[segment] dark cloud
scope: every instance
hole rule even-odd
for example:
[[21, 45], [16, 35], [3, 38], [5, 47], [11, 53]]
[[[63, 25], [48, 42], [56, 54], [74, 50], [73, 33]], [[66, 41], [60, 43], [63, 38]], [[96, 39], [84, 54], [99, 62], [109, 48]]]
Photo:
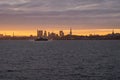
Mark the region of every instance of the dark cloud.
[[[119, 24], [120, 18], [120, 0], [0, 0], [0, 17], [4, 18], [4, 23], [8, 16], [11, 19], [15, 20], [15, 22], [19, 22], [19, 21], [28, 23], [31, 22], [37, 23], [37, 24], [41, 22], [50, 23], [54, 24], [57, 23], [76, 24], [80, 25], [81, 24], [92, 24], [97, 25], [97, 24], [101, 25], [112, 24]], [[25, 18], [28, 21], [24, 21]], [[1, 19], [0, 19], [1, 22], [3, 20]], [[38, 20], [40, 21], [35, 21]]]

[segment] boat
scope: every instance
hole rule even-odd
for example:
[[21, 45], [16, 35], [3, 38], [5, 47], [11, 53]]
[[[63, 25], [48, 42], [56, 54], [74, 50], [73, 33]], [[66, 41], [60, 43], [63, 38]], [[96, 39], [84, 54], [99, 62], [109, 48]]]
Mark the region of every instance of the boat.
[[43, 37], [39, 38], [36, 38], [35, 41], [48, 41], [48, 39], [46, 38], [41, 38]]

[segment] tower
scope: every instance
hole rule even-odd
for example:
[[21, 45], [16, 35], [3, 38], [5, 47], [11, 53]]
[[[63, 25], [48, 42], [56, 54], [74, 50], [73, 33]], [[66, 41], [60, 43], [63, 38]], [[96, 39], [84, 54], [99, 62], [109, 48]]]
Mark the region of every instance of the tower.
[[13, 33], [13, 38], [14, 36], [14, 31]]
[[115, 33], [114, 32], [114, 28], [112, 31], [113, 36]]
[[72, 28], [70, 28], [70, 35], [72, 35]]

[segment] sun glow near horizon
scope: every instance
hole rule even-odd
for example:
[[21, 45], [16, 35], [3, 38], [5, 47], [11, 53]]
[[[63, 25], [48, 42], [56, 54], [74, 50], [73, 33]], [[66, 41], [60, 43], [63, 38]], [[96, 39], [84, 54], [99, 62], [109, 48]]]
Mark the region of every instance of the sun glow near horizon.
[[[96, 34], [100, 35], [104, 35], [112, 33], [112, 31], [113, 29], [72, 29], [73, 36], [74, 35], [82, 35], [86, 36], [85, 35], [95, 34], [98, 35]], [[0, 34], [7, 35], [8, 35], [12, 36], [14, 32], [14, 36], [30, 36], [31, 35], [36, 36], [37, 34], [37, 29], [35, 30], [4, 30], [0, 31]], [[55, 29], [51, 29], [53, 30], [49, 29], [46, 29], [47, 32], [53, 32], [59, 35], [59, 31], [61, 30]], [[65, 34], [65, 35], [69, 34], [70, 30], [68, 29], [64, 29], [66, 30], [62, 30]], [[116, 33], [120, 33], [120, 29], [114, 29], [114, 32]], [[39, 29], [44, 31], [46, 30], [44, 29]]]

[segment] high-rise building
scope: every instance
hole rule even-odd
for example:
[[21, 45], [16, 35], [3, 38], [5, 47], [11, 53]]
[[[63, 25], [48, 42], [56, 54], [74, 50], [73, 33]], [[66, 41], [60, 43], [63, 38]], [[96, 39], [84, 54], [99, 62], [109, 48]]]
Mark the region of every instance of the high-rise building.
[[50, 32], [48, 32], [48, 38], [50, 36]]
[[37, 37], [43, 37], [43, 30], [37, 30]]
[[64, 36], [64, 32], [63, 31], [59, 31], [59, 36], [62, 37]]
[[44, 31], [44, 37], [47, 37], [47, 31]]

